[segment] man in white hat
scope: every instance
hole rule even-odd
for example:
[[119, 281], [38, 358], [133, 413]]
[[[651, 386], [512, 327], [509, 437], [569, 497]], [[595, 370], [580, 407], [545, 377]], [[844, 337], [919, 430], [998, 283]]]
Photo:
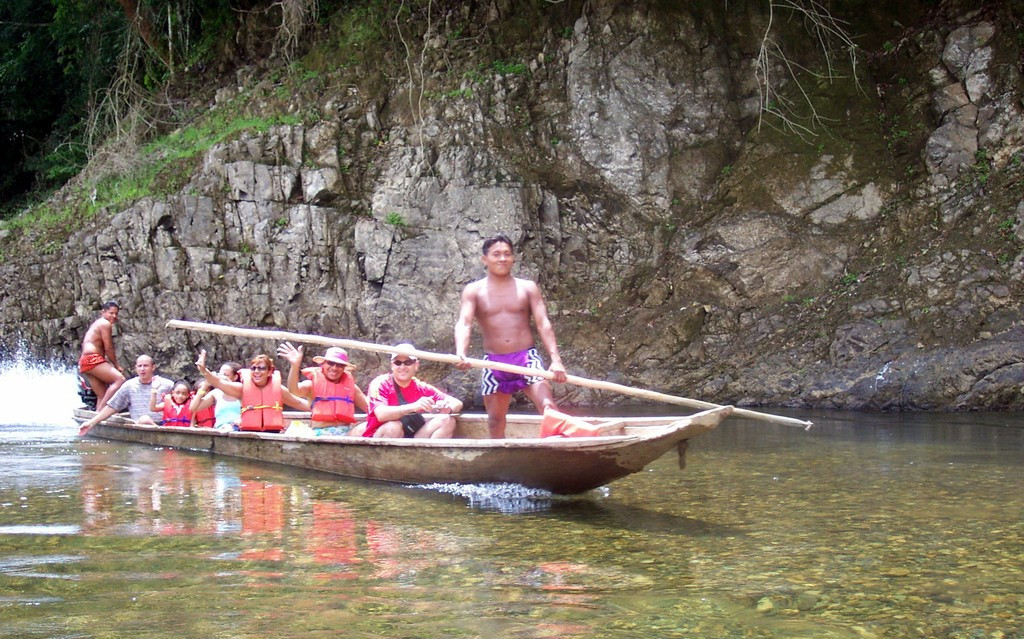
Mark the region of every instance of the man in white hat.
[[[369, 407], [364, 437], [450, 438], [455, 431], [455, 418], [451, 415], [462, 410], [463, 402], [414, 377], [419, 369], [418, 359], [414, 354], [416, 349], [410, 343], [396, 345], [397, 352], [391, 354], [391, 372], [380, 375], [372, 381], [368, 387]], [[429, 418], [423, 413], [432, 413]]]
[[309, 401], [311, 405], [311, 418], [310, 425], [315, 435], [354, 436], [361, 435], [365, 424], [358, 424], [355, 415], [356, 408], [364, 412], [368, 410], [367, 398], [358, 386], [352, 373], [356, 368], [349, 360], [346, 351], [339, 347], [329, 347], [323, 355], [312, 358], [318, 366], [301, 369], [304, 379], [300, 382], [299, 377], [303, 356], [303, 349], [286, 342], [279, 346], [277, 354], [290, 363], [287, 385], [290, 392]]

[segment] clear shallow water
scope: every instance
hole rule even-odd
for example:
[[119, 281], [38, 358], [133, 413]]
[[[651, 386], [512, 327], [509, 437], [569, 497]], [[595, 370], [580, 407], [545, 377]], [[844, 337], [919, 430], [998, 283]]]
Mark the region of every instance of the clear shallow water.
[[[669, 454], [641, 473], [579, 497], [558, 499], [508, 486], [392, 486], [178, 451], [76, 438], [69, 414], [76, 401], [72, 374], [11, 363], [0, 367], [0, 615], [0, 637], [340, 637], [1024, 637], [1024, 420], [1020, 414], [898, 415], [809, 414], [817, 426], [811, 431], [734, 419], [692, 442], [685, 472]], [[39, 394], [40, 383], [58, 383], [57, 397]]]

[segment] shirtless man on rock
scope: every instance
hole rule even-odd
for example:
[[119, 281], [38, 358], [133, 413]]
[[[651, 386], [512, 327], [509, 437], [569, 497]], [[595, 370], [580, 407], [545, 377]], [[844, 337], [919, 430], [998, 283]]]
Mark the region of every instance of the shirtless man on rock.
[[[550, 370], [556, 382], [566, 382], [566, 372], [559, 355], [554, 330], [546, 311], [546, 306], [538, 285], [532, 281], [513, 277], [511, 273], [515, 260], [512, 242], [507, 236], [500, 234], [484, 241], [482, 261], [487, 271], [485, 277], [466, 286], [462, 293], [460, 313], [454, 329], [456, 354], [464, 359], [470, 346], [473, 322], [478, 322], [482, 334], [486, 360], [543, 370], [543, 363], [537, 351], [531, 325], [531, 316], [537, 333], [551, 360]], [[507, 413], [513, 393], [522, 390], [542, 414], [546, 407], [556, 408], [551, 387], [547, 379], [541, 376], [527, 376], [484, 368], [482, 375], [482, 392], [491, 438], [504, 438]], [[462, 362], [456, 366], [463, 371], [471, 368], [470, 362]]]
[[107, 301], [101, 308], [101, 315], [91, 325], [84, 336], [79, 364], [79, 372], [89, 383], [97, 398], [96, 411], [102, 410], [110, 399], [125, 381], [122, 367], [118, 362], [112, 338], [112, 329], [117, 320], [119, 309], [117, 302]]

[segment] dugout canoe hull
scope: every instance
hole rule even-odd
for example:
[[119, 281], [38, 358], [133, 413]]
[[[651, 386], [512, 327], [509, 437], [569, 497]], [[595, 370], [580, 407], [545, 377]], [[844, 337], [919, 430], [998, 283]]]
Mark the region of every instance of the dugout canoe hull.
[[[486, 415], [460, 414], [455, 438], [449, 439], [402, 439], [347, 437], [297, 437], [284, 434], [215, 431], [211, 429], [142, 426], [117, 415], [92, 427], [89, 437], [205, 452], [320, 471], [351, 477], [411, 484], [448, 483], [515, 483], [560, 494], [574, 494], [596, 488], [636, 472], [675, 447], [682, 457], [688, 440], [714, 428], [733, 411], [730, 405], [683, 417], [626, 418], [620, 435], [567, 438], [537, 438], [540, 416], [509, 416], [507, 439], [486, 439]], [[81, 424], [96, 413], [78, 408], [74, 418]]]

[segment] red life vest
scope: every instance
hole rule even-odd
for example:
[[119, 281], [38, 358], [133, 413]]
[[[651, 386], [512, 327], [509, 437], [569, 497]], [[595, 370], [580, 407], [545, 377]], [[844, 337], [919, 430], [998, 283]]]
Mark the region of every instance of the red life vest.
[[191, 426], [191, 413], [188, 402], [180, 405], [174, 402], [170, 394], [166, 394], [163, 398], [162, 421], [162, 425], [166, 426], [185, 427]]
[[355, 423], [355, 407], [354, 403], [356, 386], [353, 376], [347, 372], [343, 373], [340, 381], [335, 383], [328, 380], [320, 367], [312, 367], [301, 370], [303, 374], [313, 382], [313, 398], [311, 410], [311, 421], [318, 422], [341, 422], [349, 424]]
[[238, 430], [247, 431], [280, 432], [283, 428], [283, 411], [280, 372], [275, 370], [268, 381], [262, 388], [258, 387], [252, 382], [250, 369], [243, 369], [239, 371], [243, 385], [241, 403], [241, 419]]
[[196, 420], [196, 427], [211, 428], [215, 426], [215, 405], [211, 404], [212, 405], [198, 411], [195, 416]]

